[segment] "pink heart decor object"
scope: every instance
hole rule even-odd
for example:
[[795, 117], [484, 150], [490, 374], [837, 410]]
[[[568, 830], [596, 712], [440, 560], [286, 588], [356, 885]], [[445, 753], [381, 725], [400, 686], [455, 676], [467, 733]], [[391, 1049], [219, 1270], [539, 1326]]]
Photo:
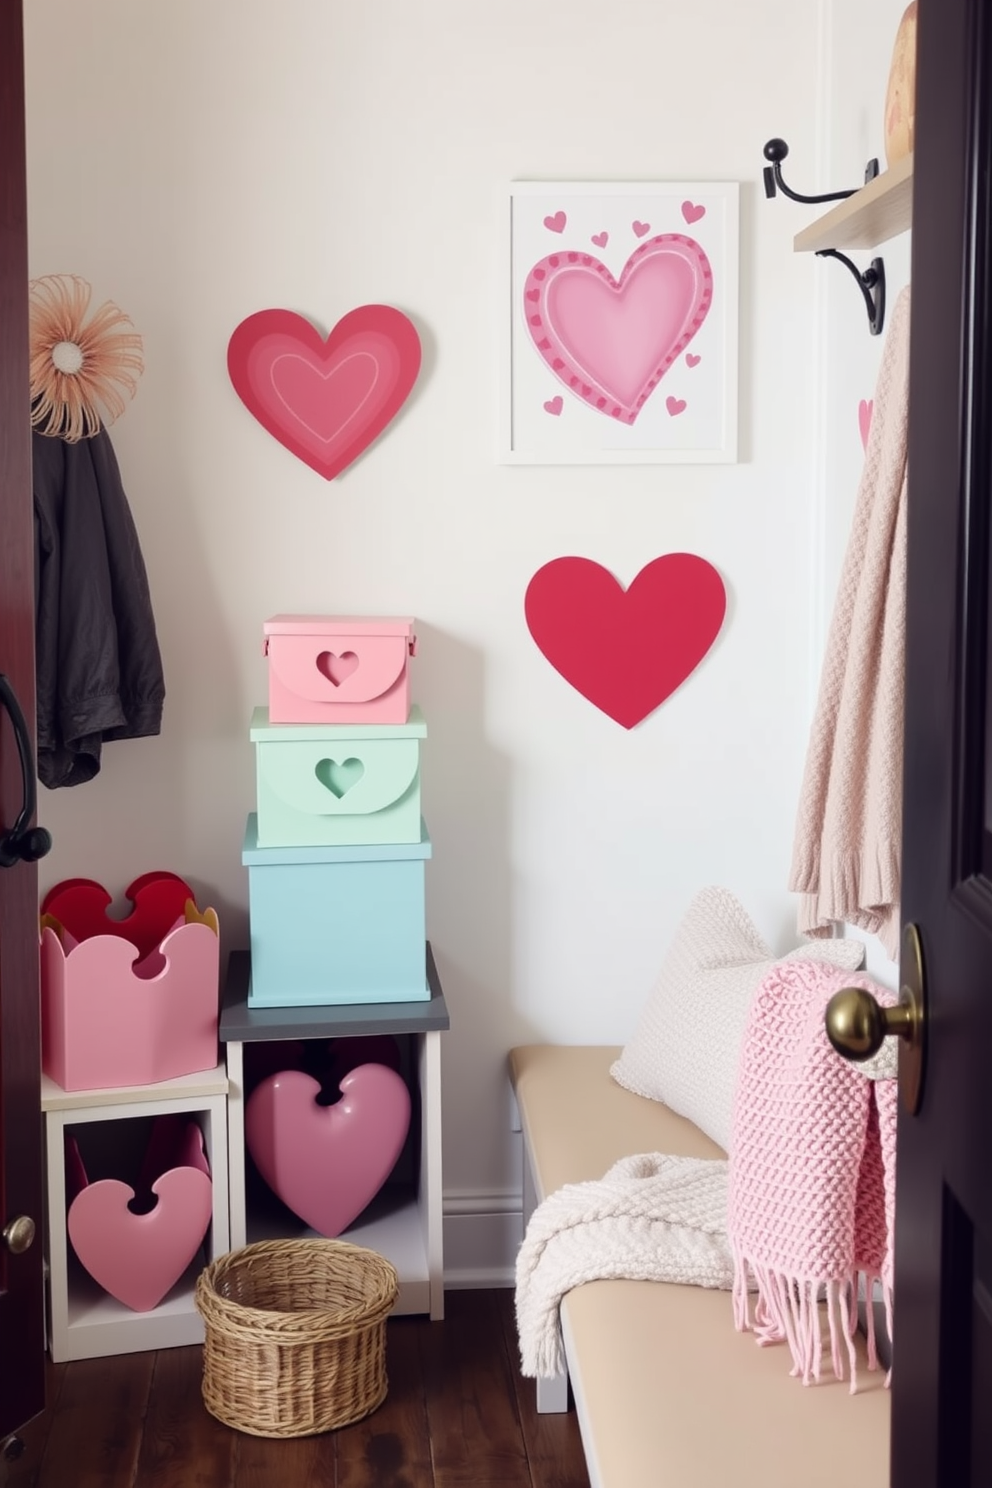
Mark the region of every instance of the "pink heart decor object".
[[699, 244], [683, 234], [667, 234], [654, 237], [634, 250], [617, 280], [597, 257], [578, 252], [556, 252], [537, 262], [528, 274], [524, 288], [527, 328], [541, 357], [570, 392], [603, 414], [632, 425], [660, 379], [685, 349], [705, 319], [712, 303], [713, 279], [710, 263]]
[[554, 559], [535, 573], [526, 591], [525, 612], [528, 628], [541, 653], [574, 689], [628, 730], [657, 708], [697, 667], [713, 645], [725, 617], [726, 595], [722, 577], [707, 560], [689, 553], [673, 553], [656, 558], [644, 567], [626, 590], [604, 567], [592, 560], [573, 556]]
[[228, 369], [233, 386], [249, 411], [277, 441], [328, 481], [350, 465], [377, 438], [398, 413], [415, 383], [421, 364], [421, 339], [409, 318], [391, 306], [366, 304], [347, 313], [325, 338], [304, 317], [280, 308], [260, 311], [239, 323], [228, 345]]
[[863, 449], [867, 450], [868, 441], [873, 414], [873, 400], [866, 400], [862, 399], [859, 404], [858, 414], [860, 435]]
[[702, 356], [691, 353], [686, 353], [686, 364], [689, 368], [693, 368], [699, 364]]
[[607, 231], [603, 231], [592, 235], [591, 240], [595, 245], [601, 248], [605, 247], [608, 243], [609, 235]]
[[556, 417], [560, 415], [563, 409], [563, 398], [559, 395], [556, 396], [550, 400], [544, 402], [543, 406], [546, 412]]
[[636, 236], [640, 238], [645, 236], [650, 230], [650, 224], [638, 220], [634, 220], [631, 225], [632, 229]]
[[693, 204], [691, 201], [687, 200], [682, 203], [681, 209], [684, 220], [690, 225], [700, 220], [706, 214], [706, 209], [704, 205]]
[[669, 415], [673, 417], [677, 416], [683, 412], [687, 405], [685, 399], [678, 399], [673, 396], [669, 396], [666, 400], [666, 408]]
[[556, 233], [562, 233], [566, 225], [567, 221], [566, 213], [559, 209], [553, 216], [545, 216], [544, 221], [544, 226], [549, 230]]
[[340, 1081], [341, 1098], [335, 1105], [321, 1106], [316, 1100], [321, 1088], [319, 1082], [301, 1071], [291, 1070], [278, 1073], [263, 1081], [250, 1096], [245, 1109], [245, 1138], [250, 1154], [267, 1185], [303, 1222], [329, 1239], [338, 1235], [356, 1219], [386, 1181], [402, 1149], [410, 1123], [410, 1095], [400, 1074], [382, 1064], [365, 1064], [351, 1070]]
[[212, 1184], [199, 1130], [194, 1122], [188, 1122], [177, 1149], [170, 1138], [160, 1150], [161, 1157], [170, 1146], [173, 1165], [161, 1173], [150, 1186], [158, 1202], [148, 1213], [135, 1214], [128, 1207], [135, 1197], [135, 1189], [117, 1178], [88, 1183], [73, 1137], [67, 1141], [67, 1162], [70, 1178], [69, 1193], [82, 1182], [83, 1186], [70, 1203], [67, 1215], [68, 1236], [82, 1265], [106, 1292], [134, 1311], [148, 1312], [160, 1303], [191, 1264], [205, 1236], [212, 1215]]

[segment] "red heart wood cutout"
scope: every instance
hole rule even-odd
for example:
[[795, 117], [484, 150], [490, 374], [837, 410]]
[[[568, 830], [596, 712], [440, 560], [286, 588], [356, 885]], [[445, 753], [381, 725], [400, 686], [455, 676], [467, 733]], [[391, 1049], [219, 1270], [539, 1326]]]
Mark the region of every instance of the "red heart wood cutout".
[[241, 322], [230, 337], [227, 365], [233, 386], [251, 413], [274, 438], [328, 481], [334, 478], [361, 454], [396, 416], [412, 389], [421, 365], [421, 343], [414, 325], [402, 312], [385, 305], [363, 305], [349, 312], [334, 327], [326, 339], [302, 316], [280, 308], [260, 311]]
[[710, 562], [690, 553], [666, 554], [645, 565], [626, 590], [609, 571], [591, 559], [564, 556], [545, 565], [530, 579], [525, 598], [525, 614], [530, 634], [548, 661], [580, 694], [628, 730], [657, 708], [697, 667], [716, 639], [726, 612], [726, 594], [722, 578]]
[[195, 900], [194, 890], [177, 875], [164, 871], [152, 871], [140, 876], [127, 887], [124, 897], [132, 904], [132, 911], [122, 919], [112, 918], [107, 912], [113, 904], [112, 895], [97, 881], [81, 878], [64, 880], [53, 886], [42, 900], [41, 913], [57, 920], [75, 941], [81, 942], [99, 935], [113, 935], [129, 941], [138, 950], [140, 959], [149, 955], [184, 917], [186, 902]]

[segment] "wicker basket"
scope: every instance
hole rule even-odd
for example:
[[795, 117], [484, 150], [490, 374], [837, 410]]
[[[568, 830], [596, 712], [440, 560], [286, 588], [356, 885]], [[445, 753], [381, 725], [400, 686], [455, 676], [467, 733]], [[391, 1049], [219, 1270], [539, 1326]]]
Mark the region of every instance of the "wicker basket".
[[334, 1239], [264, 1241], [223, 1255], [201, 1271], [194, 1298], [205, 1323], [203, 1398], [207, 1410], [222, 1422], [244, 1432], [265, 1437], [306, 1436], [337, 1428], [366, 1416], [380, 1404], [388, 1391], [385, 1364], [385, 1322], [399, 1292], [395, 1268], [377, 1252]]

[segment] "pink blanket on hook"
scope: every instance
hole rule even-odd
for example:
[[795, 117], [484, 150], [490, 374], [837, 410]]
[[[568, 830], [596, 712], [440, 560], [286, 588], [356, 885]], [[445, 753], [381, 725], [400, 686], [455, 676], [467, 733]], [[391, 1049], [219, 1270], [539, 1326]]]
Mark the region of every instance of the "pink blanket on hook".
[[788, 888], [799, 893], [798, 928], [802, 935], [830, 937], [837, 922], [878, 934], [891, 960], [898, 960], [899, 946], [905, 636], [906, 516], [910, 294], [908, 286], [896, 298], [878, 377], [866, 454], [829, 632], [799, 801]]
[[[728, 1228], [735, 1269], [733, 1294], [736, 1327], [753, 1327], [760, 1345], [787, 1341], [793, 1360], [792, 1372], [808, 1384], [819, 1381], [824, 1344], [828, 1342], [835, 1376], [845, 1378], [844, 1353], [848, 1355], [852, 1394], [856, 1387], [854, 1337], [860, 1281], [870, 1294], [876, 1281], [881, 1281], [891, 1333], [897, 1091], [894, 1079], [875, 1079], [834, 1052], [825, 1034], [824, 1013], [829, 998], [843, 986], [865, 986], [886, 1006], [896, 998], [863, 974], [852, 975], [818, 962], [780, 962], [761, 984], [752, 1003], [741, 1056], [730, 1146]], [[878, 1367], [871, 1311], [868, 1307], [868, 1367]], [[752, 1324], [749, 1287], [757, 1292]]]

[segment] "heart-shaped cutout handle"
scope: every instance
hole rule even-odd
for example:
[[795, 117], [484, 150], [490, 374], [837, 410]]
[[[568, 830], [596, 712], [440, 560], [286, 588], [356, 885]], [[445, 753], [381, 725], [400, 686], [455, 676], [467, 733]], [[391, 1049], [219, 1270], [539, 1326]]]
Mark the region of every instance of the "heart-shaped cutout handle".
[[335, 687], [339, 687], [359, 667], [359, 657], [354, 651], [346, 651], [338, 655], [330, 651], [323, 651], [316, 657], [316, 666], [321, 675]]
[[355, 757], [351, 757], [340, 763], [330, 758], [325, 758], [318, 761], [315, 767], [315, 775], [319, 782], [340, 801], [361, 779], [366, 771], [362, 761]]

